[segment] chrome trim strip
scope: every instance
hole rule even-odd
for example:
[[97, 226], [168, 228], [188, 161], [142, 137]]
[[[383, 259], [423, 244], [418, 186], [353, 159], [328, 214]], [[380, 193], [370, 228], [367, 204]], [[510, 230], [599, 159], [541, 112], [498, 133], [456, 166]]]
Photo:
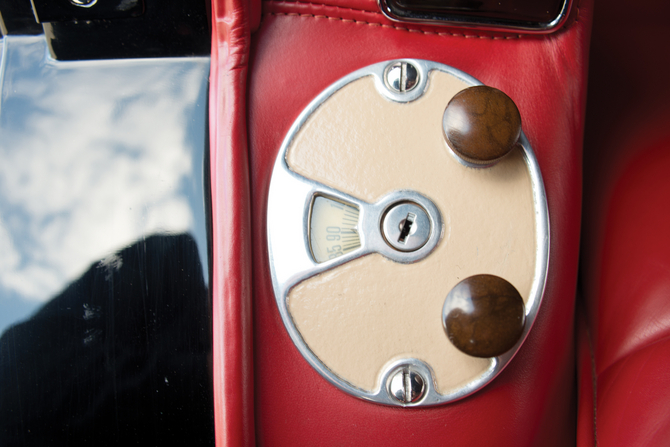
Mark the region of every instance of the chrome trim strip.
[[554, 19], [549, 22], [540, 22], [535, 25], [531, 25], [523, 21], [504, 21], [493, 19], [483, 19], [475, 17], [453, 16], [438, 16], [427, 13], [424, 14], [413, 12], [408, 13], [404, 15], [393, 10], [387, 0], [378, 0], [378, 6], [382, 13], [389, 19], [395, 22], [410, 23], [427, 25], [446, 26], [468, 28], [479, 30], [502, 32], [512, 32], [517, 31], [528, 34], [547, 34], [555, 31], [565, 24], [572, 6], [573, 0], [564, 0], [563, 4], [559, 13]]

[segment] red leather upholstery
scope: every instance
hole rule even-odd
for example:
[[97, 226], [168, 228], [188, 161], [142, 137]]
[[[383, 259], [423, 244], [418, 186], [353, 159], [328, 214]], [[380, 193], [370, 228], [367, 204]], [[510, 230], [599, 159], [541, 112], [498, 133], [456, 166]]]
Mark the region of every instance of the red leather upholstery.
[[595, 275], [584, 280], [589, 286], [594, 332], [596, 391], [595, 415], [591, 412], [591, 421], [595, 417], [598, 445], [666, 445], [670, 437], [670, 181], [670, 133], [667, 138], [640, 152], [626, 167], [607, 198], [608, 206], [602, 225], [603, 237], [602, 248], [596, 255]]
[[[579, 445], [617, 445], [667, 445], [670, 439], [670, 178], [670, 107], [670, 86], [667, 82], [670, 59], [666, 43], [670, 37], [670, 29], [665, 19], [670, 13], [670, 3], [655, 1], [638, 9], [631, 9], [629, 2], [615, 1], [601, 6], [594, 24], [589, 101], [585, 147], [585, 200], [582, 277], [591, 341], [596, 398], [587, 415], [579, 414]], [[584, 426], [595, 423], [595, 431], [590, 439]]]
[[246, 93], [249, 34], [249, 3], [245, 0], [224, 0], [220, 2], [212, 2], [212, 14], [213, 20], [210, 101], [210, 153], [212, 214], [213, 262], [211, 284], [213, 303], [213, 367], [216, 446], [249, 446], [254, 444], [251, 311], [251, 277], [249, 179], [246, 124]]
[[[581, 148], [590, 21], [592, 3], [586, 0], [577, 5], [578, 14], [566, 29], [549, 36], [488, 35], [467, 31], [394, 25], [377, 13], [373, 1], [344, 0], [327, 5], [297, 2], [264, 2], [261, 26], [252, 37], [248, 99], [249, 156], [251, 173], [253, 244], [255, 421], [257, 442], [261, 445], [455, 445], [567, 445], [575, 442], [575, 426], [573, 321], [581, 210]], [[432, 59], [458, 68], [507, 93], [519, 106], [526, 133], [537, 154], [545, 182], [549, 206], [552, 245], [548, 282], [543, 305], [530, 336], [508, 368], [485, 389], [457, 403], [429, 409], [398, 409], [367, 403], [342, 393], [322, 379], [302, 358], [284, 330], [274, 301], [267, 260], [265, 217], [270, 174], [280, 143], [301, 110], [328, 85], [348, 73], [371, 63], [402, 57]]]
[[600, 270], [597, 311], [596, 357], [597, 361], [596, 372], [600, 374], [632, 353], [670, 336], [670, 182], [667, 177], [670, 170], [670, 133], [667, 140], [659, 142], [637, 156], [626, 168], [612, 192], [605, 222], [604, 237]]

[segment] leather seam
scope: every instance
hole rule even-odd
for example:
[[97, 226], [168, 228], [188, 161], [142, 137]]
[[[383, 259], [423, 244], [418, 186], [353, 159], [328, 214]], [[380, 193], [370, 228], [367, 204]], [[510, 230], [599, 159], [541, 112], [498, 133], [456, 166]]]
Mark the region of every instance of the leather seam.
[[593, 406], [593, 429], [594, 447], [597, 447], [598, 444], [597, 439], [597, 388], [598, 380], [597, 382], [596, 362], [594, 350], [593, 346], [593, 342], [590, 331], [588, 325], [586, 325], [586, 333], [588, 342], [590, 359], [591, 363], [591, 372]]
[[322, 3], [310, 2], [301, 1], [297, 0], [265, 0], [264, 3], [271, 3], [303, 5], [319, 7], [323, 7], [334, 8], [341, 10], [345, 10], [355, 12], [364, 12], [376, 14], [379, 14], [379, 11], [375, 10], [370, 10], [339, 6], [335, 5], [330, 5]]
[[[448, 36], [453, 37], [473, 38], [497, 40], [509, 40], [520, 39], [525, 37], [521, 35], [499, 36], [492, 36], [472, 34], [441, 32], [436, 32], [397, 26], [385, 24], [378, 22], [374, 22], [351, 19], [347, 19], [340, 17], [335, 17], [323, 15], [311, 14], [291, 13], [272, 12], [262, 14], [265, 16], [285, 16], [309, 18], [334, 20], [346, 23], [352, 23], [376, 27], [388, 28], [413, 33], [418, 33], [426, 35]], [[369, 12], [370, 11], [354, 10], [353, 11]]]
[[[523, 37], [523, 34], [519, 34], [506, 36], [496, 36], [476, 34], [471, 34], [447, 32], [437, 32], [425, 31], [417, 29], [384, 24], [380, 22], [371, 22], [352, 19], [345, 19], [341, 17], [335, 17], [323, 15], [292, 13], [265, 13], [262, 15], [287, 15], [297, 15], [301, 17], [326, 18], [333, 20], [341, 20], [347, 22], [366, 24], [370, 26], [378, 26], [411, 32], [416, 32], [428, 35], [450, 36], [472, 38], [472, 37], [497, 40], [504, 40], [519, 39]], [[360, 12], [374, 14], [381, 14], [376, 10], [371, 10], [346, 7], [321, 3], [296, 0], [265, 0], [264, 3], [303, 5], [317, 7], [323, 7], [354, 12]], [[581, 14], [581, 0], [575, 0], [574, 7], [576, 11], [574, 18], [563, 26], [561, 30], [565, 31], [571, 28], [576, 24], [580, 22]]]
[[576, 24], [580, 22], [581, 12], [581, 0], [575, 0], [574, 8], [576, 9], [576, 12], [574, 16], [574, 19], [570, 20], [567, 21], [561, 29], [561, 30], [566, 31], [573, 27]]

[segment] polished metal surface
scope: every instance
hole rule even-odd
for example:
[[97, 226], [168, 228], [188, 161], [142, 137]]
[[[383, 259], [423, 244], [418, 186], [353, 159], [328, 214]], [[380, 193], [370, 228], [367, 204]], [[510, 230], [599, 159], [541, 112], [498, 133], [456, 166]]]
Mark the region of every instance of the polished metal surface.
[[423, 246], [428, 241], [433, 230], [431, 227], [431, 220], [425, 210], [417, 204], [410, 202], [401, 202], [390, 207], [384, 216], [382, 222], [382, 230], [384, 238], [389, 245], [399, 251], [409, 252], [417, 250]]
[[91, 7], [97, 3], [97, 0], [70, 0], [71, 3], [76, 6], [80, 7], [87, 8]]
[[[543, 22], [513, 21], [513, 22], [501, 20], [494, 17], [478, 17], [458, 15], [438, 15], [430, 12], [414, 11], [402, 11], [395, 8], [390, 0], [377, 0], [381, 12], [388, 18], [396, 22], [468, 28], [480, 30], [499, 32], [520, 32], [528, 34], [547, 34], [557, 30], [564, 25], [569, 15], [573, 0], [564, 0], [559, 12], [553, 19]], [[477, 1], [472, 3], [477, 6]]]
[[414, 404], [421, 400], [424, 394], [425, 385], [425, 381], [420, 374], [407, 365], [402, 365], [390, 378], [388, 386], [388, 391], [391, 396], [403, 405]]
[[35, 17], [42, 25], [51, 56], [60, 61], [104, 60], [113, 59], [210, 56], [211, 38], [209, 1], [172, 1], [167, 3], [163, 0], [100, 0], [89, 3], [90, 0], [76, 0], [80, 5], [75, 5], [68, 0], [31, 0]]
[[385, 71], [385, 82], [387, 87], [393, 91], [399, 93], [405, 93], [411, 91], [417, 86], [419, 78], [419, 74], [415, 66], [406, 62], [395, 62], [388, 66]]
[[[396, 262], [408, 263], [417, 262], [427, 256], [439, 243], [443, 229], [442, 216], [432, 201], [414, 191], [397, 191], [387, 195], [378, 202], [371, 204], [297, 174], [290, 170], [286, 162], [286, 153], [297, 133], [318, 107], [341, 88], [362, 77], [372, 76], [378, 93], [392, 101], [402, 103], [417, 100], [428, 87], [428, 73], [435, 69], [454, 76], [469, 85], [482, 85], [479, 81], [466, 73], [445, 65], [425, 60], [406, 59], [371, 65], [350, 74], [331, 85], [312, 101], [293, 124], [283, 142], [276, 159], [269, 188], [267, 215], [268, 256], [275, 299], [283, 322], [292, 340], [304, 358], [329, 382], [340, 389], [359, 398], [387, 405], [405, 406], [389, 394], [385, 385], [369, 392], [353, 386], [332, 372], [305, 344], [288, 311], [287, 298], [291, 288], [306, 279], [371, 253], [379, 253]], [[410, 405], [427, 406], [447, 403], [466, 397], [489, 383], [511, 360], [525, 339], [537, 315], [545, 287], [549, 253], [549, 224], [546, 198], [542, 178], [536, 158], [523, 132], [518, 143], [521, 147], [524, 161], [530, 173], [535, 213], [536, 259], [531, 290], [526, 305], [526, 323], [523, 333], [515, 347], [503, 355], [491, 359], [488, 369], [477, 378], [446, 394], [441, 394], [436, 390], [430, 366], [416, 358], [403, 358], [392, 362], [385, 367], [378, 383], [388, 385], [390, 376], [401, 366], [408, 366], [425, 378], [424, 398]], [[326, 196], [360, 208], [359, 227], [361, 247], [334, 259], [317, 264], [311, 254], [308, 232], [310, 205], [316, 196]], [[381, 220], [387, 210], [397, 202], [414, 202], [427, 211], [432, 230], [426, 244], [412, 252], [402, 252], [390, 247], [382, 236], [380, 229]], [[396, 63], [407, 63], [415, 67], [419, 73], [417, 87], [405, 94], [388, 89], [385, 78], [386, 68]]]
[[[375, 203], [368, 203], [319, 183], [305, 178], [289, 170], [283, 159], [278, 159], [274, 170], [268, 205], [268, 234], [270, 258], [273, 276], [280, 288], [280, 294], [285, 296], [292, 287], [305, 279], [371, 253], [379, 253], [396, 262], [407, 263], [417, 262], [430, 254], [439, 242], [440, 231], [432, 231], [428, 240], [422, 247], [411, 252], [399, 251], [389, 246], [384, 239], [380, 230], [380, 223], [384, 214], [395, 203], [408, 201], [416, 203], [428, 211], [430, 227], [442, 229], [441, 215], [434, 204], [427, 198], [413, 191], [397, 191], [387, 195]], [[359, 219], [358, 230], [361, 246], [336, 258], [318, 263], [312, 256], [309, 237], [309, 211], [313, 199], [319, 196], [326, 196], [356, 206], [359, 210]]]
[[196, 58], [59, 62], [49, 58], [44, 36], [9, 36], [1, 40], [0, 94], [0, 445], [152, 445], [167, 442], [213, 445], [213, 417], [211, 365], [211, 304], [208, 289], [209, 276], [205, 166], [207, 158], [206, 113], [209, 58]]

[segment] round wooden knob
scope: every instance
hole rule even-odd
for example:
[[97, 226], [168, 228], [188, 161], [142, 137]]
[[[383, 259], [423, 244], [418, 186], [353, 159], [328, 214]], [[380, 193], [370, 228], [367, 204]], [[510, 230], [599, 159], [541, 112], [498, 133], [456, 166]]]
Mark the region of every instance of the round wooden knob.
[[488, 86], [475, 86], [463, 90], [455, 95], [448, 104], [445, 110], [443, 118], [443, 129], [446, 141], [452, 150], [465, 161], [474, 164], [489, 165], [494, 163], [509, 153], [516, 144], [520, 136], [521, 130], [521, 120], [519, 112], [515, 104], [506, 94], [499, 90]]
[[475, 275], [461, 281], [448, 293], [443, 310], [443, 324], [448, 337], [452, 344], [461, 351], [471, 356], [486, 358], [502, 355], [513, 347], [522, 335], [525, 322], [524, 302], [516, 288], [505, 279], [492, 275]]

